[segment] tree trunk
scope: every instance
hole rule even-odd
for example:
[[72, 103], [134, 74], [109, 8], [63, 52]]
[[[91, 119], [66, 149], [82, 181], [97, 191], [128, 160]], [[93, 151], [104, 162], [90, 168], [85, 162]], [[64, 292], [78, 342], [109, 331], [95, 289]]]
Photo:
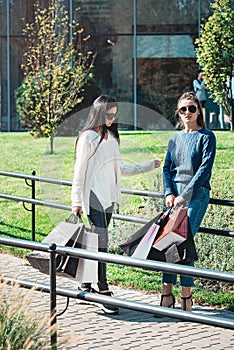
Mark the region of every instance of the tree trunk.
[[234, 99], [231, 100], [231, 104], [230, 119], [230, 130], [233, 131], [234, 123]]
[[53, 154], [54, 152], [54, 147], [53, 149], [54, 143], [54, 138], [52, 134], [50, 137], [50, 153]]

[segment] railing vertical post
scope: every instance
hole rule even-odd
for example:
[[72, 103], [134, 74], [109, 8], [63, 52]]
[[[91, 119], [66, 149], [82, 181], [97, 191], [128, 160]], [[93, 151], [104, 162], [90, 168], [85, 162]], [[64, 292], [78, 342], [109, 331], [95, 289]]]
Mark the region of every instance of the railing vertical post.
[[56, 299], [56, 249], [56, 244], [52, 243], [49, 247], [50, 257], [49, 271], [50, 275], [50, 316], [51, 336], [51, 348], [52, 350], [56, 350], [57, 348], [57, 320]]
[[[32, 204], [31, 211], [32, 211], [31, 222], [31, 237], [32, 241], [35, 241], [35, 204]], [[31, 189], [32, 187], [31, 193], [32, 199], [35, 199], [35, 180], [32, 179], [31, 182]], [[32, 171], [32, 175], [34, 176], [36, 175], [36, 171]]]

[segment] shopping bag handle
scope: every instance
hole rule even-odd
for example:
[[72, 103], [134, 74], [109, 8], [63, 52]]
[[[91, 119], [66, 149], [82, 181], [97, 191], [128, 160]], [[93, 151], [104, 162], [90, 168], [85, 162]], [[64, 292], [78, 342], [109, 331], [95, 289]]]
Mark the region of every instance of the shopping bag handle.
[[157, 220], [156, 224], [158, 224], [161, 228], [165, 226], [169, 218], [169, 217], [173, 210], [174, 209], [173, 206], [171, 207], [164, 212], [162, 214], [158, 220]]
[[188, 208], [183, 206], [174, 206], [174, 205], [168, 209], [164, 212], [162, 214], [156, 223], [156, 224], [160, 225], [161, 228], [163, 228], [166, 224], [167, 223], [170, 216], [170, 215], [181, 207], [184, 208]]
[[76, 215], [72, 213], [65, 221], [69, 223], [78, 224], [78, 223], [82, 223], [82, 219], [80, 214]]
[[[79, 213], [76, 215], [72, 213], [65, 221], [68, 223], [77, 224], [83, 223], [81, 215]], [[61, 255], [61, 259], [58, 266], [56, 267], [56, 271], [59, 272], [63, 271], [63, 266], [67, 258], [67, 256], [63, 255]]]
[[84, 224], [86, 228], [88, 228], [92, 229], [92, 225], [91, 225], [89, 220], [88, 217], [83, 214], [81, 216], [79, 213], [76, 215], [72, 213], [66, 220], [66, 222], [76, 224], [82, 224], [80, 223]]

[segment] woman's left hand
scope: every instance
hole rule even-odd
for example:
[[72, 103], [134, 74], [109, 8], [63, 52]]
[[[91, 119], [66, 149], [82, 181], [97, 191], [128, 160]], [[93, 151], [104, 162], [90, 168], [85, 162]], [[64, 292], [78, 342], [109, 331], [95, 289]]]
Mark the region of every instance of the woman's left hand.
[[184, 204], [185, 204], [186, 201], [185, 200], [182, 196], [177, 196], [174, 201], [174, 206], [175, 208], [180, 206]]

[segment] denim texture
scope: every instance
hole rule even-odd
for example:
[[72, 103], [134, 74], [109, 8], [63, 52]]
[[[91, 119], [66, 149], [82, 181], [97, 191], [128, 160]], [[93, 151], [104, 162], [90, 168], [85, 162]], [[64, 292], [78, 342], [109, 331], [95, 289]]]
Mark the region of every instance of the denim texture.
[[[194, 237], [199, 228], [209, 203], [210, 195], [210, 191], [205, 188], [201, 188], [195, 193], [194, 193], [190, 202], [185, 204], [188, 206], [188, 214], [191, 230], [193, 237]], [[190, 287], [194, 286], [194, 278], [191, 276], [186, 276], [180, 275], [180, 285], [184, 287]], [[177, 275], [173, 274], [163, 273], [163, 283], [172, 283], [175, 285], [177, 282]], [[177, 193], [180, 193], [181, 189], [181, 185], [175, 183]], [[194, 263], [189, 263], [188, 266], [194, 266]]]

